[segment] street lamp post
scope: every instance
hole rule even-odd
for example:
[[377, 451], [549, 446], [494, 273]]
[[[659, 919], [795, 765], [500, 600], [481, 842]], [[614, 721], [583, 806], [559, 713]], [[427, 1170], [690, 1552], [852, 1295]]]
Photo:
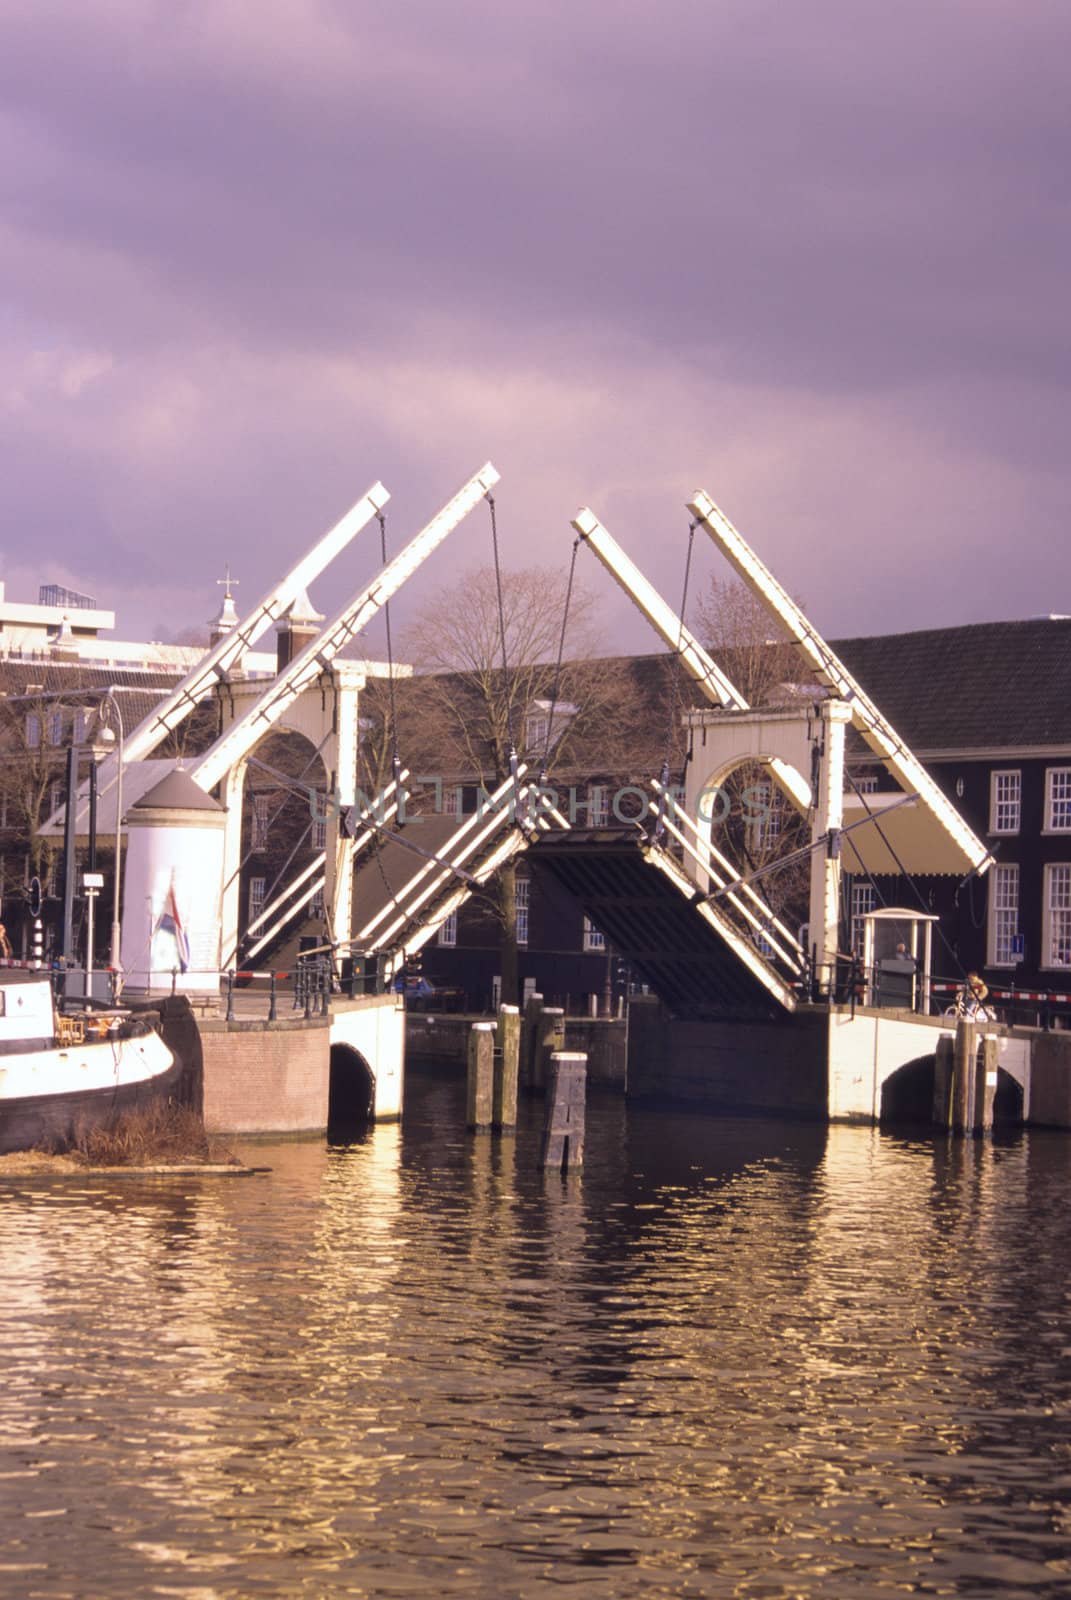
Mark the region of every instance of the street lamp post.
[[115, 852], [113, 883], [113, 909], [111, 933], [110, 962], [117, 999], [122, 985], [121, 960], [121, 869], [124, 730], [120, 708], [113, 688], [109, 688], [101, 698], [98, 714], [98, 740], [115, 740], [117, 764], [115, 785], [116, 799]]

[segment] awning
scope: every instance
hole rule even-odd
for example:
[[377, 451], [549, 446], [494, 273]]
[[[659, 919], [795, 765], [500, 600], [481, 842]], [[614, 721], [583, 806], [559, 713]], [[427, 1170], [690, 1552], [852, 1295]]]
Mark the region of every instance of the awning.
[[[842, 837], [842, 864], [845, 872], [898, 875], [906, 872], [914, 876], [947, 875], [962, 877], [973, 869], [973, 861], [956, 842], [928, 805], [916, 798], [908, 799], [897, 793], [857, 795], [853, 793], [844, 796], [844, 826], [853, 828]], [[869, 812], [874, 814], [875, 822], [866, 821]]]

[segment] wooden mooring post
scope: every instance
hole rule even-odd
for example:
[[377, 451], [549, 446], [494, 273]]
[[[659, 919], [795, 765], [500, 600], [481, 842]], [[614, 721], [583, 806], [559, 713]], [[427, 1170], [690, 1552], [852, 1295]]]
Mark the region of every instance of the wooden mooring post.
[[495, 1022], [478, 1022], [471, 1025], [468, 1040], [467, 1073], [467, 1129], [480, 1132], [491, 1128], [493, 1115], [493, 1070]]
[[498, 1046], [494, 1058], [492, 1123], [496, 1129], [511, 1130], [516, 1127], [517, 1117], [519, 1060], [521, 1037], [521, 1017], [518, 1007], [501, 1004], [498, 1015], [497, 1036]]
[[519, 1056], [519, 1079], [521, 1087], [529, 1092], [533, 1087], [535, 1070], [535, 1049], [538, 1030], [538, 1020], [542, 1010], [543, 996], [538, 993], [532, 993], [527, 998], [521, 1020]]
[[549, 1083], [551, 1058], [555, 1052], [564, 1052], [565, 1040], [565, 1019], [563, 1007], [543, 1007], [538, 1018], [536, 1033], [531, 1087], [537, 1092], [546, 1091]]
[[934, 1122], [956, 1135], [968, 1137], [988, 1134], [992, 1131], [994, 1099], [997, 1085], [998, 1041], [994, 1036], [985, 1036], [981, 1027], [966, 1019], [957, 1021], [955, 1039], [940, 1039], [935, 1054], [934, 1097]]
[[547, 1086], [542, 1147], [542, 1166], [562, 1171], [580, 1168], [583, 1164], [586, 1104], [587, 1054], [580, 1052], [553, 1051], [550, 1057]]

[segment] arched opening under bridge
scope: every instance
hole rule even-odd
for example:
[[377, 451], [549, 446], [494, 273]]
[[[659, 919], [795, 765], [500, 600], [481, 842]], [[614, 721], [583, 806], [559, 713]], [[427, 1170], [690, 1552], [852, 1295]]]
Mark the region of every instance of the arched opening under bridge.
[[[935, 1056], [930, 1054], [905, 1063], [886, 1079], [881, 1088], [880, 1124], [913, 1123], [933, 1124]], [[1023, 1088], [1010, 1073], [998, 1067], [998, 1078], [993, 1107], [993, 1127], [1011, 1127], [1021, 1125], [1023, 1121]]]
[[374, 1074], [363, 1056], [350, 1045], [339, 1043], [330, 1047], [327, 1136], [330, 1143], [346, 1143], [373, 1123], [376, 1085]]

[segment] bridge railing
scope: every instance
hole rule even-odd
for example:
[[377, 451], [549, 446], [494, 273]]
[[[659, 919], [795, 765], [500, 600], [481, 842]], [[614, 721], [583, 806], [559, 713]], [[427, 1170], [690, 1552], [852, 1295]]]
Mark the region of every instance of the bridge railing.
[[[1046, 1031], [1071, 1028], [1071, 989], [1041, 989], [1010, 984], [989, 987], [983, 1003], [986, 1010], [998, 1020], [1011, 1025], [1040, 1028]], [[934, 978], [932, 984], [934, 1013], [940, 1014], [955, 1006], [957, 995], [962, 991], [964, 979], [954, 978]]]
[[761, 954], [780, 961], [790, 972], [799, 975], [805, 966], [808, 955], [797, 937], [705, 833], [701, 833], [696, 822], [680, 804], [670, 789], [654, 778], [651, 784], [653, 796], [648, 803], [648, 814], [653, 824], [652, 848], [665, 847], [659, 836], [661, 830], [680, 850], [685, 870], [699, 888], [709, 887], [733, 908], [746, 925]]

